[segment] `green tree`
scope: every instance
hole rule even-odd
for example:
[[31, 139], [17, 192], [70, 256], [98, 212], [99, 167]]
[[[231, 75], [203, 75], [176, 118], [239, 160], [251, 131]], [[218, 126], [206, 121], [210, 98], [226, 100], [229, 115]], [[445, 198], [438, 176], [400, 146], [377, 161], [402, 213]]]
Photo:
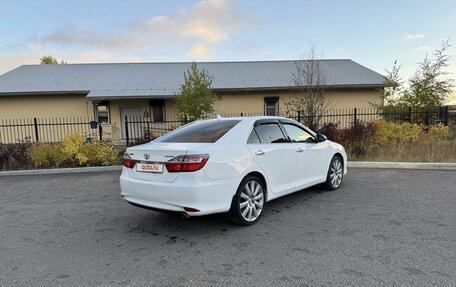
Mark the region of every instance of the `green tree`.
[[399, 75], [400, 69], [396, 61], [391, 70], [386, 70], [387, 74], [385, 77], [385, 87], [381, 96], [382, 104], [375, 106], [385, 111], [392, 108], [399, 107], [426, 108], [430, 108], [442, 105], [447, 97], [451, 94], [454, 81], [446, 77], [448, 73], [445, 69], [449, 66], [450, 60], [450, 56], [446, 53], [450, 46], [448, 40], [444, 40], [438, 50], [437, 48], [431, 56], [427, 55], [422, 61], [418, 63], [418, 67], [414, 75], [405, 84]]
[[50, 55], [45, 55], [40, 58], [40, 64], [65, 64], [67, 63], [62, 59], [59, 63], [57, 59]]
[[409, 81], [410, 88], [408, 93], [404, 93], [404, 96], [402, 100], [412, 106], [425, 107], [440, 106], [452, 92], [453, 84], [453, 80], [445, 77], [449, 74], [444, 69], [449, 66], [450, 56], [446, 54], [447, 51], [450, 46], [447, 39], [441, 43], [440, 48], [435, 51], [432, 58], [427, 55], [422, 61], [418, 63], [418, 69]]
[[391, 70], [386, 70], [386, 75], [383, 77], [385, 78], [384, 83], [384, 88], [381, 95], [381, 104], [370, 103], [377, 107], [385, 106], [390, 105], [397, 105], [397, 102], [400, 98], [400, 96], [403, 92], [403, 81], [400, 75], [400, 68], [401, 66], [397, 64], [397, 61], [395, 61]]
[[183, 118], [187, 116], [187, 119], [192, 120], [203, 118], [214, 111], [213, 106], [215, 99], [215, 94], [212, 89], [213, 76], [209, 75], [204, 68], [199, 70], [197, 65], [194, 61], [184, 74], [184, 82], [180, 87], [180, 91], [176, 95], [176, 102], [179, 115]]

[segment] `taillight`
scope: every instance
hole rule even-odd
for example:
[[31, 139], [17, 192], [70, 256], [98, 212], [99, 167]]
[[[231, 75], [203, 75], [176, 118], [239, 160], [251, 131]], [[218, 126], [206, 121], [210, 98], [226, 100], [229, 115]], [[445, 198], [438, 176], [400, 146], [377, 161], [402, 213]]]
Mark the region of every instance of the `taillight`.
[[131, 159], [130, 155], [128, 153], [124, 153], [123, 160], [123, 165], [128, 168], [134, 168], [135, 164], [136, 163], [132, 160]]
[[169, 173], [170, 172], [191, 172], [199, 170], [204, 167], [204, 166], [209, 158], [209, 155], [203, 154], [205, 155], [182, 155], [175, 157], [168, 161], [165, 165]]

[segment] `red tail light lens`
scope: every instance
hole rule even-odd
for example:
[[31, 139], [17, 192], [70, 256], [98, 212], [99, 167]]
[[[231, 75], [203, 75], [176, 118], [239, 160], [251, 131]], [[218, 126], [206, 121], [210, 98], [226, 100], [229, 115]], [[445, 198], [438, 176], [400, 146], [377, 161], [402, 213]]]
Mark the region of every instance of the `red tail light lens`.
[[128, 168], [134, 168], [135, 164], [135, 162], [131, 160], [125, 159], [123, 161], [123, 165]]
[[181, 155], [172, 159], [165, 164], [166, 168], [167, 168], [168, 172], [191, 172], [199, 170], [204, 167], [209, 158], [209, 155]]
[[135, 164], [136, 163], [132, 160], [131, 159], [130, 155], [127, 153], [125, 153], [123, 157], [123, 166], [124, 166], [128, 168], [134, 168]]

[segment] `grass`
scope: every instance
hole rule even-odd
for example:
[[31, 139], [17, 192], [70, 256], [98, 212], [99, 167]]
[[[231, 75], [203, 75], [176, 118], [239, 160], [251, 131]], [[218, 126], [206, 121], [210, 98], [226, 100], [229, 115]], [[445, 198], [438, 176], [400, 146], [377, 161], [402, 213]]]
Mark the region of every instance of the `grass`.
[[346, 146], [347, 153], [350, 161], [367, 161], [390, 162], [451, 162], [456, 163], [456, 141], [439, 141], [432, 143], [417, 143], [401, 145], [388, 145], [377, 148], [365, 147], [362, 149]]

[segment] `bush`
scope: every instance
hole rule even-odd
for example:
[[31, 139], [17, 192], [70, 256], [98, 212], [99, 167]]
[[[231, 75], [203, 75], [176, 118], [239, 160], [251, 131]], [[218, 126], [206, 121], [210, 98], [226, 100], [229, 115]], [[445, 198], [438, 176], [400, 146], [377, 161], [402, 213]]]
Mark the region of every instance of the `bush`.
[[446, 126], [441, 123], [439, 123], [439, 124], [435, 126], [429, 127], [427, 133], [423, 133], [422, 138], [421, 136], [422, 141], [427, 142], [434, 142], [451, 139], [452, 135], [451, 130], [448, 126]]
[[134, 142], [130, 142], [129, 145], [130, 146], [134, 146], [143, 144], [151, 142], [151, 141], [156, 139], [158, 137], [153, 136], [149, 130], [144, 130], [143, 135], [143, 136], [144, 137], [136, 139]]
[[340, 143], [345, 146], [347, 153], [353, 155], [357, 156], [362, 156], [366, 153], [366, 149], [369, 143], [370, 138], [375, 134], [375, 126], [371, 123], [364, 123], [360, 121], [354, 121], [350, 127], [342, 129], [338, 129], [338, 124], [330, 123], [325, 124], [319, 131], [319, 133], [325, 134], [329, 139]]
[[396, 123], [391, 122], [387, 122], [383, 120], [379, 120], [372, 122], [375, 128], [375, 132], [371, 140], [371, 144], [374, 146], [379, 146], [390, 145], [415, 143], [418, 142], [423, 131], [422, 127], [416, 124], [411, 124], [406, 122]]
[[34, 167], [41, 168], [56, 167], [58, 168], [63, 166], [65, 161], [65, 157], [62, 151], [62, 146], [60, 143], [54, 144], [34, 143], [30, 150], [30, 157]]
[[28, 151], [32, 144], [29, 137], [26, 137], [25, 139], [13, 144], [0, 144], [0, 169], [15, 169], [26, 168], [30, 166], [30, 159]]
[[339, 139], [339, 125], [336, 123], [325, 123], [317, 132], [321, 134], [323, 134], [330, 140], [334, 141], [338, 141]]
[[114, 164], [118, 158], [119, 153], [113, 145], [105, 142], [96, 141], [90, 144], [86, 144], [82, 146], [81, 152], [83, 156], [83, 158], [88, 160], [84, 162], [89, 166], [105, 166]]
[[113, 145], [107, 142], [95, 141], [91, 143], [86, 143], [84, 137], [80, 134], [74, 134], [65, 138], [62, 143], [54, 144], [47, 144], [39, 143], [33, 144], [30, 150], [30, 157], [34, 166], [38, 168], [59, 167], [97, 166], [102, 165], [102, 166], [111, 165], [117, 161], [119, 153]]
[[[434, 126], [426, 126], [404, 122], [394, 123], [381, 120], [370, 123], [354, 122], [349, 128], [339, 129], [337, 124], [332, 123], [326, 124], [318, 131], [327, 135], [329, 139], [342, 144], [345, 148], [350, 160], [373, 160], [396, 161], [441, 161], [445, 162], [450, 161], [453, 157], [449, 155], [445, 156], [446, 153], [456, 154], [455, 145], [456, 133], [447, 126], [441, 124]], [[438, 150], [443, 147], [445, 150]]]

